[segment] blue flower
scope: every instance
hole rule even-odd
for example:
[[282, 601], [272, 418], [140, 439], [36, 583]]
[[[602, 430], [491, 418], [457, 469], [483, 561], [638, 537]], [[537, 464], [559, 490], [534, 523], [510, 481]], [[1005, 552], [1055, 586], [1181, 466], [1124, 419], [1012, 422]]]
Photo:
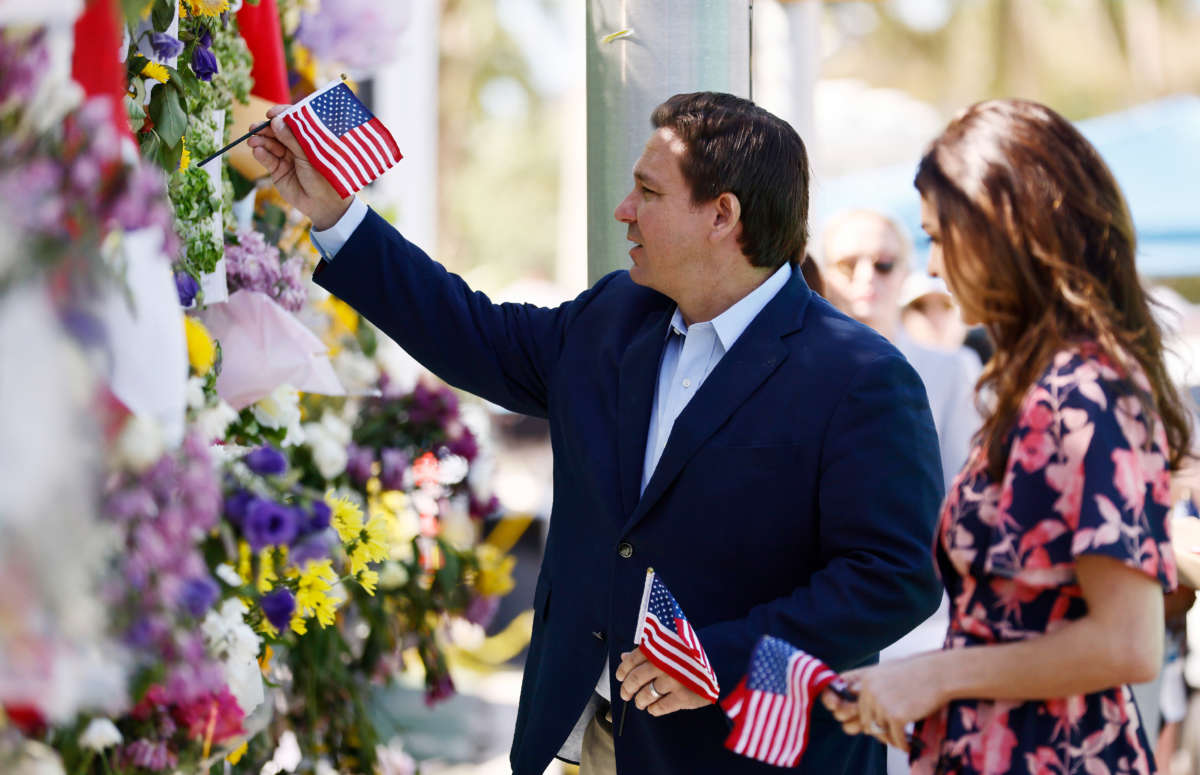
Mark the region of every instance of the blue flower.
[[256, 499], [250, 492], [243, 490], [238, 490], [225, 498], [224, 505], [225, 516], [228, 521], [241, 528], [250, 504]]
[[215, 56], [211, 50], [211, 35], [206, 31], [193, 51], [191, 62], [192, 70], [199, 79], [208, 82], [212, 80], [213, 76], [219, 72], [217, 61]]
[[295, 599], [291, 591], [286, 588], [282, 587], [272, 591], [263, 597], [260, 602], [261, 607], [269, 622], [279, 631], [284, 631], [288, 626], [295, 608]]
[[157, 59], [163, 62], [176, 58], [184, 50], [184, 44], [174, 36], [164, 32], [152, 32], [150, 39], [151, 45]]
[[217, 598], [219, 590], [215, 582], [207, 576], [190, 579], [185, 582], [180, 594], [180, 604], [194, 617], [199, 618], [210, 608]]
[[285, 473], [287, 469], [287, 459], [280, 451], [269, 445], [264, 445], [249, 453], [243, 458], [243, 462], [254, 472], [260, 475], [279, 475]]
[[192, 275], [186, 272], [177, 272], [174, 277], [175, 283], [181, 306], [186, 308], [191, 306], [200, 288], [198, 283]]
[[311, 513], [307, 528], [307, 532], [317, 532], [322, 531], [329, 527], [331, 520], [331, 508], [323, 501], [318, 500], [311, 503]]
[[268, 546], [286, 546], [297, 537], [299, 530], [298, 514], [295, 509], [266, 499], [255, 499], [247, 506], [245, 518], [242, 523], [242, 531], [252, 550], [257, 552]]

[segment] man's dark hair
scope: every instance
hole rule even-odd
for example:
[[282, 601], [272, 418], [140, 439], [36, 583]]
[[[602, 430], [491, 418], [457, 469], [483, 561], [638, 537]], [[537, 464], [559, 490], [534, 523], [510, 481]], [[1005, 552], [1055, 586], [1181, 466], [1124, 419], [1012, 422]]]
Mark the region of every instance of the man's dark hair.
[[651, 118], [654, 128], [670, 128], [687, 147], [681, 161], [682, 176], [690, 183], [693, 203], [709, 202], [725, 192], [732, 192], [740, 201], [742, 230], [740, 246], [752, 265], [774, 269], [789, 261], [802, 261], [807, 241], [809, 167], [804, 142], [790, 125], [749, 101], [730, 94], [707, 92], [674, 95], [655, 109]]

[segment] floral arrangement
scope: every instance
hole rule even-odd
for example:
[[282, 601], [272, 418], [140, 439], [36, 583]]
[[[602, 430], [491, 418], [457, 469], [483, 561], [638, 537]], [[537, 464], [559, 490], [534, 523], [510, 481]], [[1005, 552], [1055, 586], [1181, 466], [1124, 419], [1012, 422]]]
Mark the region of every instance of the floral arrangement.
[[[305, 282], [316, 258], [306, 238], [307, 224], [268, 188], [256, 188], [221, 163], [219, 177], [191, 163], [229, 138], [231, 106], [249, 95], [251, 58], [226, 0], [126, 2], [126, 110], [141, 162], [132, 161], [106, 103], [64, 104], [60, 121], [30, 114], [61, 89], [44, 65], [53, 58], [43, 30], [0, 31], [0, 186], [10, 208], [0, 249], [0, 303], [13, 288], [52, 300], [56, 350], [81, 374], [71, 408], [91, 420], [72, 490], [84, 505], [68, 512], [77, 542], [61, 548], [65, 582], [54, 598], [86, 598], [89, 615], [72, 622], [36, 595], [17, 612], [29, 621], [45, 616], [52, 626], [10, 632], [10, 601], [0, 594], [0, 651], [44, 660], [46, 671], [18, 681], [0, 665], [0, 770], [90, 773], [210, 772], [228, 766], [266, 772], [414, 772], [401, 737], [366, 713], [371, 694], [407, 669], [422, 675], [429, 704], [454, 692], [446, 655], [455, 621], [486, 622], [511, 586], [512, 558], [481, 540], [481, 521], [500, 507], [484, 490], [486, 442], [481, 424], [449, 389], [426, 379], [412, 380], [354, 311]], [[177, 439], [154, 418], [134, 413], [105, 386], [105, 359], [120, 361], [122, 342], [106, 340], [87, 310], [92, 286], [124, 280], [120, 236], [136, 230], [159, 232], [170, 306], [183, 328], [187, 367], [177, 377], [186, 412]], [[297, 349], [296, 387], [280, 376], [270, 389], [236, 390], [233, 363], [246, 363], [246, 342], [225, 313], [242, 295], [286, 343], [321, 341], [328, 356]], [[0, 543], [48, 551], [44, 537], [0, 513]], [[13, 584], [32, 578], [22, 564], [9, 563], [0, 576]], [[253, 217], [234, 216], [235, 192], [254, 199]], [[214, 275], [232, 295], [225, 304], [205, 295]], [[130, 308], [153, 306], [140, 285], [128, 290]], [[296, 31], [295, 6], [280, 2], [283, 28]], [[310, 39], [313, 51], [333, 55], [329, 40]], [[289, 36], [288, 51], [306, 50]], [[339, 15], [333, 2], [318, 13]]]

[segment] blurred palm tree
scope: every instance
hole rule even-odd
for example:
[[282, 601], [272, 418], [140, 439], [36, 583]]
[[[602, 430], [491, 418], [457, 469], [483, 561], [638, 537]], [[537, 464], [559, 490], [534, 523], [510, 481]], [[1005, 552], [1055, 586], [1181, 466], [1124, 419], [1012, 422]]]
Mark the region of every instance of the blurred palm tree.
[[940, 5], [937, 0], [891, 0], [883, 3], [834, 3], [827, 6], [825, 37], [829, 55], [822, 72], [828, 77], [857, 76], [875, 85], [898, 88], [922, 98], [948, 113], [972, 102], [991, 97], [1024, 97], [1043, 101], [1075, 119], [1108, 112], [1169, 94], [1200, 89], [1200, 4], [1193, 0], [941, 0], [943, 24], [924, 25], [930, 18], [928, 7]]

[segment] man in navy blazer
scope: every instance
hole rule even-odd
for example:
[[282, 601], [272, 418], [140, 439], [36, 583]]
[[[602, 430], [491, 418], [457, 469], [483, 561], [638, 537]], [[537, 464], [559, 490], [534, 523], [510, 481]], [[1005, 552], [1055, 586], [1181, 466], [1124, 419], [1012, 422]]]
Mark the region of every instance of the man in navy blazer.
[[[933, 611], [941, 591], [930, 560], [933, 529], [942, 489], [936, 436], [922, 383], [903, 357], [882, 337], [838, 312], [809, 290], [797, 268], [807, 239], [808, 170], [804, 144], [788, 124], [737, 96], [702, 93], [672, 97], [654, 112], [654, 132], [634, 170], [634, 188], [615, 212], [632, 243], [632, 269], [608, 274], [581, 295], [555, 309], [492, 303], [424, 254], [356, 199], [342, 200], [308, 162], [280, 119], [251, 144], [284, 197], [310, 216], [324, 257], [313, 279], [350, 304], [446, 381], [514, 411], [549, 418], [554, 455], [554, 501], [546, 549], [534, 596], [534, 623], [510, 760], [515, 774], [540, 775], [554, 756], [583, 762], [583, 773], [765, 773], [775, 769], [723, 749], [730, 726], [723, 713], [642, 659], [632, 643], [646, 569], [655, 567], [694, 626], [726, 695], [744, 675], [752, 648], [763, 634], [777, 635], [841, 670], [864, 664]], [[883, 747], [868, 736], [849, 737], [817, 703], [802, 773], [883, 773]]]

